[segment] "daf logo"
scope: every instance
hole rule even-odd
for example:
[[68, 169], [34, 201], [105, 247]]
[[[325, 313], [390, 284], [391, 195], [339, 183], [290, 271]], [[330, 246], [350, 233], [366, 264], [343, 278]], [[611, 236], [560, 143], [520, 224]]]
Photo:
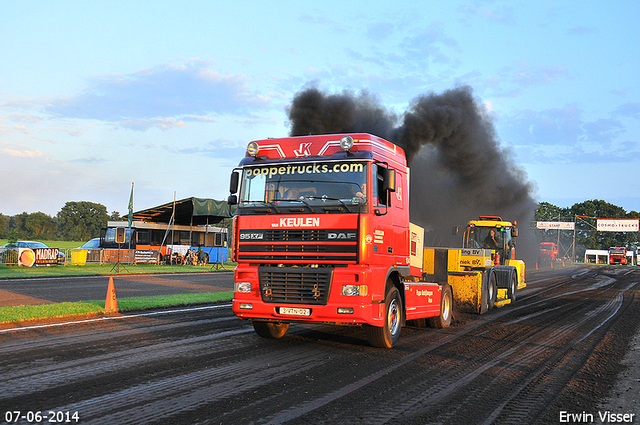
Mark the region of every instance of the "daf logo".
[[340, 233], [335, 232], [332, 232], [328, 233], [328, 239], [331, 240], [343, 240], [356, 239], [356, 233], [350, 232], [344, 233], [340, 232]]
[[257, 239], [261, 240], [264, 238], [264, 234], [262, 233], [252, 233], [249, 232], [245, 233], [241, 233], [240, 235], [240, 239], [243, 240], [257, 240]]

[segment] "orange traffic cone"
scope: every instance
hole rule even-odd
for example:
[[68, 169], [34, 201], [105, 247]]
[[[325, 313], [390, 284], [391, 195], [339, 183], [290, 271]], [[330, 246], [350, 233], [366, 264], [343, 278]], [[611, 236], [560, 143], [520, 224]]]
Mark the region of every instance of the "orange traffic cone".
[[113, 277], [110, 277], [109, 280], [108, 289], [105, 304], [105, 309], [108, 310], [116, 310], [118, 309], [117, 305], [117, 301], [115, 289], [113, 279]]
[[536, 264], [536, 268], [534, 269], [539, 270], [537, 261]]

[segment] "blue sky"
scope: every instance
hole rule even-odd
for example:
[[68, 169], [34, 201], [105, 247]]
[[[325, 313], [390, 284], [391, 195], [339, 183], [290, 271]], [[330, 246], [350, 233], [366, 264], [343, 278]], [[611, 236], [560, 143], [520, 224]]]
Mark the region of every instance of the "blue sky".
[[640, 211], [639, 171], [640, 167], [640, 32], [637, 28], [640, 5], [637, 1], [367, 1], [167, 1], [0, 1], [3, 12], [0, 16], [0, 172], [4, 178], [0, 199], [0, 213], [8, 215], [40, 211], [54, 216], [68, 201], [92, 201], [125, 215], [133, 181], [135, 211], [190, 196], [227, 199], [229, 175], [250, 140], [288, 135], [287, 108], [296, 93], [312, 84], [329, 93], [367, 90], [389, 109], [401, 114], [416, 96], [468, 84], [492, 118], [501, 146], [510, 153], [536, 187], [535, 199], [564, 207], [590, 199], [602, 199], [630, 210]]

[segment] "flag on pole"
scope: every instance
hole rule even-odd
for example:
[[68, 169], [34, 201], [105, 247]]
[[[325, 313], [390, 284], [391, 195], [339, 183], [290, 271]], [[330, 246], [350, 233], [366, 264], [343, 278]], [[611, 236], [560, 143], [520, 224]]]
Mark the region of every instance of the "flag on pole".
[[134, 182], [132, 182], [132, 185], [130, 197], [128, 207], [128, 227], [131, 228], [133, 220], [133, 194]]

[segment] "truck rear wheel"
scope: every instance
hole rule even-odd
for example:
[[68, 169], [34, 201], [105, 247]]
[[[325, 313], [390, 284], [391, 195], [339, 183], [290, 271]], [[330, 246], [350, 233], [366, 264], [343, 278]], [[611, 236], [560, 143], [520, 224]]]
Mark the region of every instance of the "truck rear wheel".
[[434, 328], [441, 329], [450, 326], [452, 318], [453, 304], [453, 300], [452, 291], [450, 285], [444, 284], [442, 289], [440, 307], [440, 312], [439, 316], [429, 318], [429, 325]]
[[517, 280], [517, 276], [515, 272], [513, 272], [511, 277], [511, 281], [508, 292], [508, 296], [511, 301], [511, 303], [515, 303], [516, 299]]
[[283, 323], [265, 322], [253, 321], [253, 326], [256, 333], [260, 336], [264, 338], [277, 339], [283, 337], [287, 331], [290, 323]]
[[497, 283], [495, 273], [491, 273], [487, 289], [487, 310], [493, 309], [495, 305], [497, 293]]
[[381, 327], [366, 325], [367, 338], [370, 344], [375, 347], [382, 348], [391, 348], [395, 342], [399, 339], [402, 321], [402, 301], [399, 292], [395, 286], [389, 285], [386, 290], [385, 303], [385, 310], [384, 325]]

